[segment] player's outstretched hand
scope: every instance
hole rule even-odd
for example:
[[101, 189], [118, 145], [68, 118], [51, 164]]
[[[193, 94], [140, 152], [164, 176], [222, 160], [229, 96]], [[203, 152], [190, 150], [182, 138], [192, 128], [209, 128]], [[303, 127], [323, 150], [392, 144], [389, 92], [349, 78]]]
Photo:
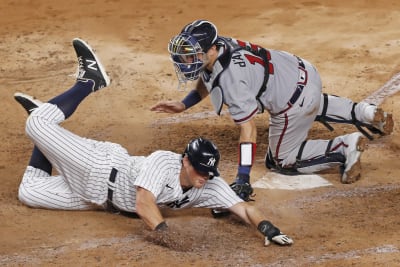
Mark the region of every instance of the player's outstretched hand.
[[149, 109], [152, 111], [158, 112], [160, 113], [164, 112], [165, 113], [179, 113], [185, 110], [185, 106], [182, 102], [178, 101], [163, 101], [158, 103]]
[[284, 234], [281, 231], [281, 233], [271, 238], [271, 240], [266, 236], [265, 238], [265, 242], [264, 244], [265, 246], [269, 246], [271, 243], [271, 241], [275, 243], [282, 246], [286, 246], [291, 245], [293, 244], [293, 240], [288, 236]]
[[269, 221], [265, 220], [263, 220], [258, 224], [258, 228], [257, 228], [265, 237], [265, 241], [264, 245], [266, 246], [270, 245], [271, 242], [284, 246], [291, 245], [293, 244], [293, 240], [291, 238], [284, 234], [275, 226]]

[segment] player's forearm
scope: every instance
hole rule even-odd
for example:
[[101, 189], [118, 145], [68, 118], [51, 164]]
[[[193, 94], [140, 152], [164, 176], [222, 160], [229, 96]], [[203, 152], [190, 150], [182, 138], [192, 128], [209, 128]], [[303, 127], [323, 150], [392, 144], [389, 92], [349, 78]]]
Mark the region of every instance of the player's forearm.
[[145, 205], [137, 205], [136, 210], [137, 213], [140, 217], [150, 229], [155, 230], [157, 226], [163, 222], [164, 222], [164, 218], [162, 216], [160, 211], [156, 205], [149, 205], [143, 204]]
[[165, 220], [164, 219], [156, 203], [154, 195], [149, 191], [141, 187], [137, 187], [136, 204], [136, 212], [149, 228], [153, 230], [161, 223]]
[[249, 203], [242, 202], [235, 205], [229, 209], [232, 212], [238, 216], [245, 222], [252, 225], [257, 228], [258, 224], [263, 220], [265, 220], [265, 216], [255, 207], [248, 204]]
[[257, 128], [253, 119], [250, 120], [242, 124], [240, 124], [240, 137], [239, 142], [251, 142], [256, 143], [257, 139]]
[[249, 220], [253, 226], [257, 228], [260, 222], [264, 220], [266, 220], [265, 216], [262, 214], [260, 210], [255, 207], [248, 205], [247, 204], [246, 213], [246, 214], [249, 219]]

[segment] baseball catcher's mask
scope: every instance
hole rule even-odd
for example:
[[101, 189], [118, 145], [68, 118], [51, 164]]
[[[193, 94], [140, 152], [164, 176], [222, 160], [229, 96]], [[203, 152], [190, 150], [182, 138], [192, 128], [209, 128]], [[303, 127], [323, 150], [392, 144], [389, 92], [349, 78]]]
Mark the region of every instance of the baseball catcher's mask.
[[219, 176], [218, 166], [220, 158], [220, 154], [218, 149], [215, 144], [211, 141], [202, 137], [191, 140], [184, 151], [184, 155], [188, 155], [187, 156], [190, 162], [196, 171], [202, 174], [207, 174], [210, 180], [215, 176]]
[[174, 65], [177, 76], [180, 83], [185, 83], [188, 81], [192, 81], [197, 80], [202, 69], [204, 64], [203, 63], [204, 52], [203, 52], [201, 47], [197, 40], [193, 37], [187, 34], [183, 33], [178, 35], [171, 39], [168, 46], [168, 50], [171, 56], [171, 59]]
[[182, 29], [181, 33], [171, 39], [168, 46], [168, 50], [171, 56], [180, 84], [185, 83], [188, 81], [193, 81], [198, 79], [200, 74], [204, 67], [205, 54], [217, 40], [217, 29], [214, 24], [206, 20], [197, 20], [188, 24]]

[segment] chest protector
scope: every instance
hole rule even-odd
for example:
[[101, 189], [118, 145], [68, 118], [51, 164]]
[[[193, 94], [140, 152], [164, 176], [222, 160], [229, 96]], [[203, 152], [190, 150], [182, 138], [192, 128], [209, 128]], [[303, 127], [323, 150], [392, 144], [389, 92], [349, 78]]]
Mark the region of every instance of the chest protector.
[[260, 108], [260, 112], [264, 112], [264, 108], [258, 98], [265, 92], [270, 72], [270, 53], [266, 49], [256, 45], [238, 40], [219, 36], [218, 38], [217, 45], [224, 51], [219, 56], [214, 65], [212, 73], [206, 70], [202, 72], [202, 79], [209, 92], [214, 109], [217, 114], [220, 115], [224, 102], [224, 98], [223, 91], [220, 85], [219, 80], [221, 75], [229, 66], [233, 54], [238, 51], [243, 49], [262, 59], [264, 63], [264, 81], [256, 97]]

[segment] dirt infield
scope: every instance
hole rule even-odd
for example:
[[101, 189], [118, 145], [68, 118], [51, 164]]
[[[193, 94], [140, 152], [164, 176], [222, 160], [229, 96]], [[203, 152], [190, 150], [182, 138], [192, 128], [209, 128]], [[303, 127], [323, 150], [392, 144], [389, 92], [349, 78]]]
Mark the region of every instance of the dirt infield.
[[[292, 1], [280, 0], [247, 2], [237, 0], [195, 1], [81, 0], [58, 1], [42, 0], [1, 0], [0, 5], [0, 96], [1, 100], [0, 225], [0, 266], [286, 266], [400, 266], [400, 166], [397, 160], [400, 156], [400, 137], [398, 132], [400, 95], [397, 90], [400, 80], [395, 80], [385, 92], [375, 93], [400, 71], [400, 2], [394, 0], [368, 1], [364, 0], [344, 1]], [[393, 135], [370, 142], [362, 158], [363, 178], [355, 184], [345, 185], [340, 183], [338, 169], [320, 175], [333, 185], [305, 190], [256, 189], [256, 201], [252, 204], [263, 210], [273, 222], [294, 239], [295, 243], [292, 247], [263, 246], [263, 239], [257, 232], [231, 218], [213, 220], [209, 211], [201, 209], [176, 212], [163, 211], [168, 223], [185, 249], [173, 249], [160, 246], [148, 241], [148, 232], [141, 220], [100, 212], [72, 212], [31, 209], [21, 204], [17, 198], [18, 187], [33, 146], [24, 132], [25, 113], [13, 99], [13, 94], [18, 91], [29, 93], [43, 100], [47, 100], [73, 85], [76, 61], [71, 42], [74, 37], [79, 37], [89, 42], [97, 51], [112, 79], [111, 86], [90, 96], [64, 126], [83, 136], [121, 143], [133, 154], [144, 155], [158, 149], [181, 152], [189, 139], [201, 135], [214, 140], [222, 152], [221, 172], [228, 182], [232, 181], [235, 173], [238, 130], [226, 113], [219, 118], [213, 115], [209, 100], [176, 117], [149, 112], [149, 108], [159, 100], [182, 98], [186, 93], [176, 90], [177, 82], [166, 48], [169, 38], [178, 32], [184, 24], [202, 17], [215, 22], [221, 35], [250, 40], [266, 47], [292, 52], [314, 63], [321, 73], [325, 92], [349, 97], [357, 101], [367, 99], [379, 102], [384, 109], [393, 113], [395, 128]], [[267, 144], [268, 114], [256, 118], [259, 136], [257, 159], [252, 175], [253, 182], [267, 173], [262, 160]], [[311, 138], [331, 138], [337, 135], [354, 131], [353, 127], [335, 125], [335, 132], [330, 132], [316, 123], [310, 133]]]

